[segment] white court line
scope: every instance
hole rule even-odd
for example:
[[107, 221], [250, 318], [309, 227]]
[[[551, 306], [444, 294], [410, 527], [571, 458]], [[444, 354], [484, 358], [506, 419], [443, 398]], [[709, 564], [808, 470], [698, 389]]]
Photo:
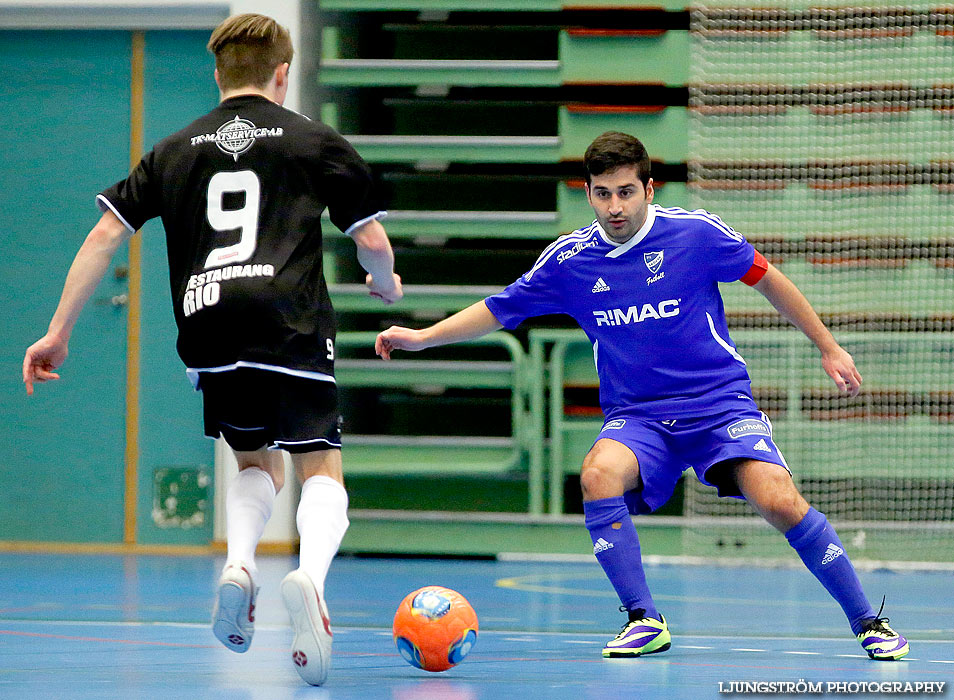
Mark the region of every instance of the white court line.
[[[9, 618], [0, 620], [0, 627], [13, 626], [104, 627], [130, 628], [135, 627], [208, 629], [208, 623], [204, 622], [199, 623], [168, 621], [128, 621], [110, 620], [104, 621]], [[782, 642], [791, 641], [791, 637], [780, 636], [702, 635], [695, 634], [684, 637], [701, 639], [777, 641]], [[367, 628], [342, 626], [335, 629], [336, 634], [361, 633], [388, 637], [392, 636], [391, 630], [376, 630]], [[291, 628], [287, 625], [258, 623], [256, 627], [259, 631], [284, 632]], [[589, 642], [578, 638], [582, 633], [551, 632], [537, 633], [548, 637], [559, 636], [567, 636], [578, 637], [568, 643], [585, 644]], [[930, 663], [954, 665], [954, 660], [933, 659], [923, 660], [913, 657], [905, 657], [905, 661], [920, 661]], [[917, 640], [918, 645], [953, 645], [954, 640]], [[679, 649], [710, 650], [716, 648], [711, 646], [682, 644], [677, 642], [674, 646]], [[801, 640], [814, 640], [826, 642], [839, 641], [837, 637], [808, 637]], [[864, 654], [831, 654], [837, 658], [869, 658]], [[785, 651], [780, 653], [796, 655], [823, 655], [819, 652]], [[594, 638], [589, 644], [601, 644], [606, 634], [592, 633]], [[513, 641], [539, 641], [539, 638], [511, 637], [506, 639]], [[486, 630], [481, 634], [507, 634], [508, 630]]]
[[739, 648], [735, 648], [730, 650], [732, 651], [745, 652], [765, 652], [768, 650], [762, 649]]
[[601, 643], [596, 640], [563, 640], [564, 643], [569, 644], [592, 645], [597, 645]]
[[507, 641], [533, 643], [541, 641], [537, 638], [529, 637], [505, 637], [504, 640]]
[[555, 621], [559, 624], [568, 625], [568, 626], [572, 625], [595, 626], [601, 624], [592, 620], [564, 620], [560, 619]]

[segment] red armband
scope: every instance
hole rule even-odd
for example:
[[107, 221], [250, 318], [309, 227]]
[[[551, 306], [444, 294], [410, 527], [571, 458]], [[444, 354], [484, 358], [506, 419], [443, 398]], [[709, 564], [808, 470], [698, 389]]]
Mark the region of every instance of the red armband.
[[761, 280], [767, 270], [768, 262], [762, 254], [757, 250], [755, 250], [754, 260], [750, 268], [739, 280], [749, 286], [753, 286]]

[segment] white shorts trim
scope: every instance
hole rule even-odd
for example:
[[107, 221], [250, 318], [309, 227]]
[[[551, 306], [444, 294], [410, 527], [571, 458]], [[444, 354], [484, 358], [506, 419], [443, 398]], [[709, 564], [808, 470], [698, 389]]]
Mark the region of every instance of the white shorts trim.
[[317, 443], [324, 443], [332, 447], [341, 448], [341, 442], [336, 443], [323, 438], [318, 438], [316, 439], [298, 441], [276, 440], [273, 445], [268, 447], [269, 450], [277, 450], [284, 449], [284, 446], [295, 446], [312, 444]]
[[328, 382], [337, 383], [334, 377], [325, 373], [305, 370], [300, 370], [254, 362], [240, 361], [229, 365], [203, 368], [187, 368], [186, 373], [194, 389], [198, 389], [199, 375], [204, 372], [226, 372], [241, 368], [252, 368], [277, 372], [288, 375]]

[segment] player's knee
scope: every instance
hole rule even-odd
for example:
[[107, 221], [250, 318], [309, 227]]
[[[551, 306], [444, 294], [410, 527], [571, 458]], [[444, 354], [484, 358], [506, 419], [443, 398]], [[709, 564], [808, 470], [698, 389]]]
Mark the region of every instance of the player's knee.
[[284, 463], [279, 461], [279, 464], [270, 463], [258, 464], [239, 464], [239, 471], [250, 468], [255, 468], [265, 473], [272, 481], [276, 495], [280, 492], [284, 484], [285, 475], [284, 474]]
[[757, 507], [759, 511], [767, 521], [778, 529], [784, 532], [798, 524], [804, 517], [810, 507], [795, 485], [789, 474], [780, 470], [767, 473], [764, 477], [762, 488], [758, 489]]
[[597, 500], [608, 496], [601, 495], [606, 491], [606, 481], [605, 474], [597, 465], [585, 463], [581, 471], [580, 482], [583, 499], [585, 501]]
[[583, 499], [587, 501], [613, 497], [622, 495], [625, 491], [622, 478], [614, 466], [591, 453], [584, 460], [581, 472], [580, 480]]

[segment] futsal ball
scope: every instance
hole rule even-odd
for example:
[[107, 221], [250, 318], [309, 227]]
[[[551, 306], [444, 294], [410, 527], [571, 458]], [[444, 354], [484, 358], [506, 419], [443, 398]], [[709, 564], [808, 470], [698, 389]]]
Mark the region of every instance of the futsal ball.
[[477, 615], [464, 596], [453, 590], [438, 586], [426, 586], [407, 595], [399, 605], [393, 621], [393, 639], [403, 658], [413, 666], [432, 672], [444, 671], [460, 663], [469, 653], [476, 641], [478, 630]]

